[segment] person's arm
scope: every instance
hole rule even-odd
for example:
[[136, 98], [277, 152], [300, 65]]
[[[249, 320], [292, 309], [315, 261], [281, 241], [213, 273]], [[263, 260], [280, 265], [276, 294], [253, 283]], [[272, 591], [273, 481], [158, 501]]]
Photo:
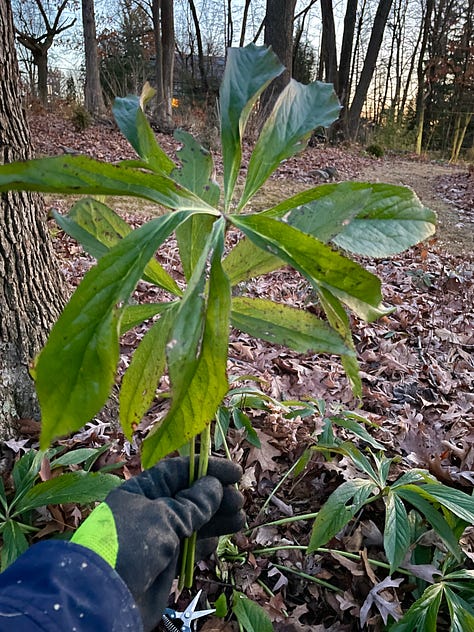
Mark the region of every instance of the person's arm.
[[[131, 479], [111, 492], [76, 531], [70, 543], [52, 541], [35, 545], [0, 576], [0, 632], [3, 621], [15, 621], [15, 630], [42, 630], [110, 631], [141, 630], [140, 617], [146, 632], [153, 629], [161, 618], [176, 571], [182, 540], [196, 531], [203, 540], [239, 530], [244, 525], [243, 496], [234, 488], [241, 475], [241, 467], [222, 459], [210, 458], [208, 475], [188, 487], [189, 460], [185, 458], [164, 459], [156, 466]], [[40, 598], [29, 599], [42, 585], [45, 589]], [[35, 622], [36, 628], [26, 624], [30, 619]], [[83, 626], [85, 616], [89, 622]]]
[[139, 611], [127, 586], [117, 573], [98, 555], [89, 549], [73, 543], [57, 540], [49, 540], [34, 545], [0, 575], [0, 632], [104, 632], [121, 631], [139, 632], [143, 629]]

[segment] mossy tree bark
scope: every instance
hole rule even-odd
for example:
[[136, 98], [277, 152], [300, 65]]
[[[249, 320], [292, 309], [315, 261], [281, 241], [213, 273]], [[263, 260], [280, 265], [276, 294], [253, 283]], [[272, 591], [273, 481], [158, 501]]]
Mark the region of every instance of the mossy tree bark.
[[[0, 441], [15, 434], [16, 420], [23, 418], [39, 418], [33, 383], [29, 375], [29, 365], [42, 346], [52, 325], [57, 317], [64, 302], [64, 287], [48, 233], [42, 198], [36, 194], [9, 192], [0, 195]], [[32, 152], [29, 128], [21, 102], [18, 68], [14, 44], [11, 8], [9, 0], [0, 0], [0, 76], [0, 163], [31, 158]]]

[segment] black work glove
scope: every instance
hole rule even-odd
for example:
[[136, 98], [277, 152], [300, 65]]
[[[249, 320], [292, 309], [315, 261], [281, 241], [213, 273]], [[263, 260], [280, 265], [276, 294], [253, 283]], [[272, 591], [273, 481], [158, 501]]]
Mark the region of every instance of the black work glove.
[[158, 623], [166, 606], [172, 582], [175, 577], [182, 540], [197, 530], [199, 538], [206, 538], [202, 550], [209, 550], [209, 539], [235, 532], [242, 528], [245, 518], [242, 508], [243, 498], [233, 485], [239, 481], [242, 474], [240, 466], [222, 458], [210, 458], [207, 476], [200, 479], [189, 488], [189, 459], [180, 457], [163, 460], [156, 466], [131, 479], [111, 492], [102, 504], [97, 507], [73, 536], [72, 541], [93, 550], [109, 562], [126, 583], [140, 609], [145, 631], [152, 630]]

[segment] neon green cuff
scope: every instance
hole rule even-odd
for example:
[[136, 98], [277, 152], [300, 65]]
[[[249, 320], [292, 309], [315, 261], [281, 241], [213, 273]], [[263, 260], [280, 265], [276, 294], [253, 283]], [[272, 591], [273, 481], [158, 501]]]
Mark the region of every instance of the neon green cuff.
[[92, 550], [104, 559], [113, 568], [115, 568], [117, 559], [119, 545], [115, 521], [111, 508], [105, 503], [101, 503], [80, 526], [71, 538], [71, 542], [81, 545]]

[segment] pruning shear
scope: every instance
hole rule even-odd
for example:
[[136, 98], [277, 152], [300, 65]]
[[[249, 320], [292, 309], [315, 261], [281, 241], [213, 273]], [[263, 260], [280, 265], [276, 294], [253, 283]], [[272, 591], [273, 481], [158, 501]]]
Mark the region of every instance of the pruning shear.
[[165, 628], [170, 632], [193, 632], [195, 628], [193, 624], [195, 620], [211, 614], [215, 612], [215, 609], [212, 609], [197, 611], [195, 609], [199, 600], [202, 590], [199, 591], [189, 604], [184, 611], [180, 612], [170, 608], [166, 608], [162, 617], [162, 622]]

